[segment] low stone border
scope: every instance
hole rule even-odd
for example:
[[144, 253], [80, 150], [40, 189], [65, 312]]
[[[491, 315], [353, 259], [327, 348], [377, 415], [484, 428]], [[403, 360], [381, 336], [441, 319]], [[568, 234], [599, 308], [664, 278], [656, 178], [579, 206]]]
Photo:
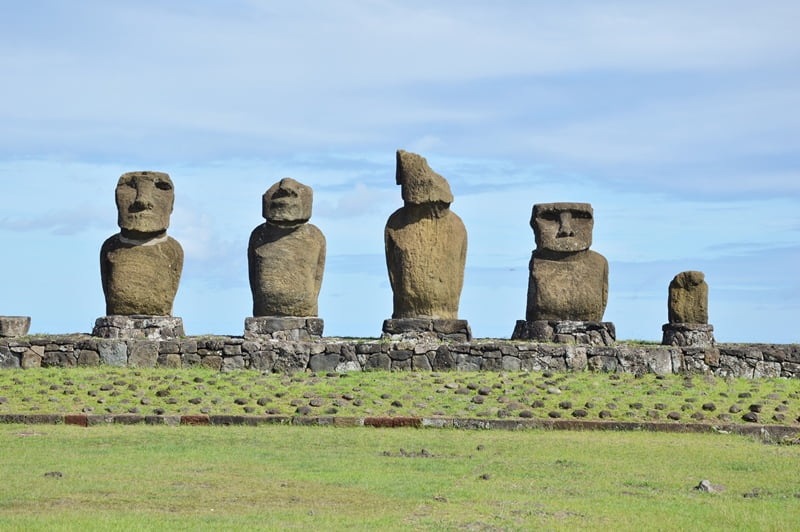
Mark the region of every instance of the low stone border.
[[176, 415], [99, 414], [2, 414], [0, 418], [0, 424], [71, 425], [85, 427], [113, 424], [135, 425], [244, 426], [281, 425], [392, 428], [410, 427], [417, 428], [442, 428], [472, 430], [529, 430], [534, 429], [588, 431], [639, 431], [685, 433], [726, 433], [757, 437], [765, 441], [777, 442], [789, 438], [796, 438], [800, 432], [800, 425], [725, 424], [646, 422], [563, 420], [449, 418], [443, 417], [355, 417], [317, 416]]

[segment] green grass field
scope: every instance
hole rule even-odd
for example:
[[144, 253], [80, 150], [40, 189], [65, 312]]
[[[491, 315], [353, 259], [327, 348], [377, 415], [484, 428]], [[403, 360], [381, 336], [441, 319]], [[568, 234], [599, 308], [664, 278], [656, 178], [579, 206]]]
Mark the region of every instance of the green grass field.
[[[608, 529], [623, 530], [798, 530], [800, 526], [800, 445], [767, 445], [742, 436], [638, 433], [527, 431], [479, 431], [271, 426], [229, 427], [105, 426], [96, 427], [0, 425], [1, 466], [0, 527], [4, 530], [195, 530], [210, 529], [421, 530]], [[726, 487], [723, 493], [705, 493], [692, 490], [703, 478]]]
[[[561, 432], [538, 429], [518, 431], [262, 425], [254, 427], [131, 426], [108, 424], [90, 427], [0, 424], [0, 530], [196, 530], [201, 529], [440, 530], [683, 530], [800, 530], [800, 447], [795, 436], [778, 445], [730, 434], [671, 434], [648, 432]], [[746, 424], [743, 415], [756, 409], [759, 423], [796, 427], [800, 436], [800, 379], [724, 379], [705, 376], [635, 376], [598, 373], [383, 373], [273, 375], [247, 371], [222, 374], [199, 368], [176, 370], [97, 367], [0, 372], [0, 414], [49, 413], [228, 414], [297, 416], [413, 416], [463, 418], [548, 418]], [[722, 493], [704, 493], [691, 489], [704, 479], [726, 487]]]

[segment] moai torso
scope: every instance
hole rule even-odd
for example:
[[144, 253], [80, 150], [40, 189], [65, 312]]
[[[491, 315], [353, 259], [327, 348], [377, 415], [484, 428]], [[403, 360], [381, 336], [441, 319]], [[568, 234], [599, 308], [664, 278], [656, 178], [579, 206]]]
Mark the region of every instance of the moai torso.
[[122, 241], [118, 234], [107, 239], [101, 250], [101, 269], [106, 300], [106, 315], [147, 315], [170, 316], [180, 280], [183, 260], [183, 252], [179, 243], [170, 237], [165, 237], [163, 241], [153, 244], [135, 245]]
[[423, 206], [410, 206], [399, 209], [390, 218], [385, 229], [385, 244], [390, 280], [394, 295], [394, 305], [393, 318], [427, 317], [442, 319], [457, 319], [460, 295], [463, 284], [463, 272], [466, 258], [467, 234], [462, 221], [456, 214], [446, 209], [434, 214], [432, 208]]
[[535, 204], [531, 222], [536, 237], [537, 249], [533, 252], [529, 267], [530, 274], [529, 278], [526, 320], [584, 321], [601, 322], [606, 307], [608, 292], [608, 263], [602, 255], [590, 250], [593, 225], [593, 213], [590, 205], [578, 203]]
[[685, 323], [708, 324], [708, 286], [704, 279], [704, 272], [694, 271], [686, 271], [675, 276], [669, 285], [668, 316], [669, 323]]
[[397, 184], [402, 185], [402, 193], [405, 205], [390, 217], [385, 228], [385, 247], [387, 267], [393, 292], [393, 318], [418, 318], [457, 319], [460, 296], [462, 288], [467, 246], [467, 234], [463, 223], [459, 217], [448, 208], [453, 198], [446, 180], [429, 168], [425, 159], [418, 155], [400, 150], [397, 153]]
[[183, 251], [179, 243], [165, 234], [174, 202], [174, 187], [169, 177], [166, 173], [144, 171], [127, 173], [120, 177], [115, 193], [118, 212], [118, 221], [121, 231], [104, 242], [100, 254], [101, 276], [106, 303], [106, 315], [147, 315], [170, 316], [177, 291], [183, 266]]
[[252, 232], [248, 248], [248, 258], [250, 282], [253, 299], [253, 316], [318, 316], [318, 297], [321, 287], [326, 255], [326, 243], [322, 232], [315, 226], [307, 222], [311, 215], [312, 192], [310, 188], [286, 177], [272, 187], [264, 194], [263, 213], [267, 221]]

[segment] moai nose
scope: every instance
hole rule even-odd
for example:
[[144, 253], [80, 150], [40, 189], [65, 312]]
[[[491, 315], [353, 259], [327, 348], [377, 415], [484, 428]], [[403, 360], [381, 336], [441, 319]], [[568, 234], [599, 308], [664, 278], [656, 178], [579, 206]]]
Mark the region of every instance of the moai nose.
[[146, 180], [139, 180], [136, 189], [136, 198], [132, 206], [139, 209], [148, 209], [154, 207], [153, 196], [155, 189], [155, 185], [153, 182]]
[[559, 218], [559, 230], [557, 236], [560, 237], [570, 237], [575, 235], [575, 234], [571, 227], [572, 218], [571, 213], [567, 212], [561, 212]]

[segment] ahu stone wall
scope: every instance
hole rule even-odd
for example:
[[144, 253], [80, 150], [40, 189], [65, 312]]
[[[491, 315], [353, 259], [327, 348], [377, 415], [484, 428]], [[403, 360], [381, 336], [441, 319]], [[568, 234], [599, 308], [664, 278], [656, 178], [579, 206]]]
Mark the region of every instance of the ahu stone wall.
[[380, 370], [405, 371], [578, 371], [585, 370], [641, 374], [706, 373], [724, 377], [800, 377], [800, 345], [740, 344], [718, 344], [714, 347], [698, 348], [651, 345], [617, 344], [613, 346], [582, 346], [506, 340], [478, 339], [464, 343], [425, 341], [394, 341], [370, 339], [361, 340], [326, 338], [317, 341], [297, 342], [268, 339], [246, 339], [242, 337], [188, 337], [172, 340], [130, 340], [104, 339], [82, 334], [60, 336], [38, 336], [0, 339], [0, 369], [91, 366], [165, 367], [174, 368], [200, 365], [221, 371], [248, 369], [269, 372], [292, 373], [301, 371], [336, 372]]

